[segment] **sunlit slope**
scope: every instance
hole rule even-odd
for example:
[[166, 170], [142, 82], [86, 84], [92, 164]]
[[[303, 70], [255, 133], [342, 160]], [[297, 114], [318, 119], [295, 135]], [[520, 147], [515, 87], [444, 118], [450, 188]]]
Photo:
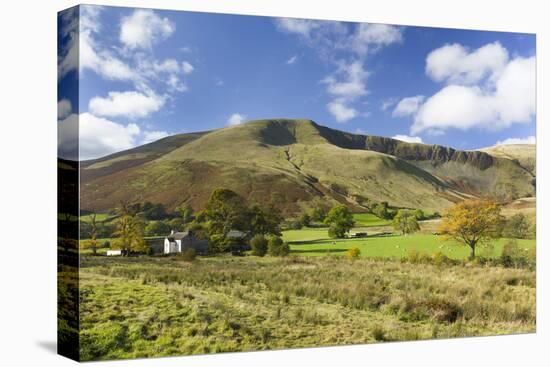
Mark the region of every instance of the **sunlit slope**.
[[358, 195], [377, 201], [388, 201], [391, 205], [432, 210], [442, 210], [453, 202], [469, 197], [490, 195], [502, 185], [521, 196], [530, 196], [534, 191], [531, 175], [517, 163], [508, 159], [496, 158], [482, 152], [463, 152], [443, 147], [419, 144], [409, 144], [392, 139], [351, 134], [323, 127], [309, 120], [272, 119], [253, 121], [204, 133], [176, 135], [138, 148], [86, 163], [82, 169], [81, 202], [84, 209], [105, 210], [115, 207], [120, 201], [146, 200], [163, 203], [171, 209], [185, 201], [196, 210], [202, 208], [212, 190], [218, 187], [230, 188], [242, 195], [251, 203], [273, 204], [288, 214], [296, 213], [320, 199], [333, 203], [339, 202], [358, 210], [364, 209], [355, 201]]

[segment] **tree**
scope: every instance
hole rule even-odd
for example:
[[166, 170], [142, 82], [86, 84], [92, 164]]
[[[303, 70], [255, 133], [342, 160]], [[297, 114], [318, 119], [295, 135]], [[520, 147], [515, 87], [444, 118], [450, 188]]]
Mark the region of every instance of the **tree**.
[[260, 234], [264, 235], [271, 234], [280, 236], [281, 232], [280, 225], [283, 220], [279, 210], [277, 208], [270, 206], [267, 210], [262, 208], [258, 204], [254, 204], [251, 208], [247, 210], [248, 224], [248, 231], [252, 234]]
[[303, 226], [308, 227], [311, 223], [311, 218], [309, 214], [305, 213], [304, 213], [300, 216], [299, 220], [302, 225]]
[[210, 243], [208, 248], [212, 252], [224, 252], [229, 250], [235, 246], [233, 239], [226, 236], [232, 230], [246, 231], [249, 227], [249, 213], [243, 198], [231, 190], [219, 188], [213, 191], [208, 201], [204, 210], [197, 215], [196, 222], [204, 225], [206, 229]]
[[321, 222], [321, 223], [325, 220], [327, 213], [326, 209], [320, 206], [318, 206], [313, 209], [310, 216], [312, 221], [317, 222]]
[[414, 215], [418, 221], [419, 221], [423, 220], [427, 218], [426, 215], [422, 209], [417, 209], [415, 210], [414, 211]]
[[119, 216], [116, 220], [116, 230], [114, 234], [117, 238], [114, 244], [116, 248], [123, 250], [127, 255], [132, 251], [139, 252], [146, 251], [146, 245], [143, 236], [143, 223], [141, 219], [138, 215], [139, 211], [136, 211], [134, 207], [128, 205], [123, 202], [119, 210]]
[[444, 234], [446, 239], [451, 239], [470, 247], [470, 259], [475, 259], [475, 251], [478, 243], [482, 243], [497, 236], [497, 228], [502, 219], [500, 206], [495, 202], [491, 200], [470, 200], [461, 202], [456, 204], [447, 211], [442, 220], [439, 231]]
[[387, 202], [380, 202], [382, 203], [377, 203], [372, 205], [372, 207], [371, 212], [375, 215], [381, 219], [391, 219], [392, 215], [389, 210], [389, 206]]
[[168, 217], [168, 215], [165, 208], [163, 204], [159, 203], [155, 203], [155, 204], [148, 202], [143, 204], [142, 209], [146, 219], [151, 220], [160, 220], [164, 219]]
[[282, 257], [286, 256], [290, 253], [290, 249], [288, 244], [284, 242], [283, 241], [281, 237], [273, 235], [269, 237], [268, 242], [268, 252], [270, 256], [278, 256]]
[[268, 247], [268, 242], [264, 235], [260, 234], [256, 234], [252, 239], [251, 238], [250, 245], [252, 249], [252, 253], [253, 255], [262, 257], [266, 255]]
[[193, 211], [191, 207], [184, 203], [181, 204], [181, 205], [176, 208], [176, 211], [179, 215], [182, 220], [184, 226], [185, 225], [189, 223], [193, 220]]
[[403, 235], [415, 232], [420, 230], [416, 215], [412, 212], [408, 210], [399, 210], [393, 219], [392, 224], [393, 228], [397, 230], [402, 232]]
[[325, 224], [329, 225], [328, 233], [330, 237], [343, 238], [350, 229], [354, 226], [355, 222], [351, 213], [347, 207], [343, 205], [339, 205], [332, 208], [327, 215], [324, 222]]
[[144, 231], [146, 236], [152, 236], [165, 235], [169, 233], [171, 229], [171, 227], [168, 223], [168, 222], [160, 220], [156, 220], [158, 221], [152, 221], [147, 224]]
[[503, 231], [503, 237], [523, 239], [527, 238], [530, 234], [529, 232], [530, 228], [530, 224], [527, 217], [524, 214], [518, 213], [509, 218], [506, 222]]

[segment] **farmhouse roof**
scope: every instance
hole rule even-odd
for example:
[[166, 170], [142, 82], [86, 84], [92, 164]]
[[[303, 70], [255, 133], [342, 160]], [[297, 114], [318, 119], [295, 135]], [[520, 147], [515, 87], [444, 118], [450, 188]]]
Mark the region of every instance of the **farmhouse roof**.
[[190, 235], [189, 231], [184, 231], [186, 232], [177, 232], [170, 234], [172, 235], [167, 236], [168, 240], [171, 241], [180, 240]]

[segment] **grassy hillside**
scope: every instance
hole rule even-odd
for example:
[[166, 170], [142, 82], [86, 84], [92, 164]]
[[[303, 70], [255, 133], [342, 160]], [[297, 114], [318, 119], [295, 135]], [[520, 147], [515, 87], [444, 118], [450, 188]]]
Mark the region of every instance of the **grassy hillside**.
[[534, 175], [535, 175], [536, 165], [536, 144], [514, 144], [512, 145], [499, 145], [482, 149], [479, 150], [485, 152], [492, 156], [502, 158], [513, 160], [517, 160], [518, 163]]
[[534, 195], [533, 176], [516, 162], [505, 158], [495, 158], [486, 153], [456, 151], [449, 148], [419, 144], [410, 144], [391, 139], [351, 134], [323, 127], [309, 120], [274, 119], [254, 121], [208, 132], [177, 135], [134, 149], [83, 164], [81, 168], [81, 204], [84, 209], [102, 211], [112, 208], [122, 201], [145, 200], [162, 203], [171, 209], [184, 202], [197, 210], [202, 208], [212, 190], [218, 187], [231, 188], [252, 203], [274, 204], [287, 215], [297, 213], [318, 197], [329, 203], [343, 203], [357, 211], [365, 211], [353, 198], [358, 195], [377, 201], [387, 201], [394, 206], [440, 211], [454, 202], [470, 197], [512, 191], [517, 197]]

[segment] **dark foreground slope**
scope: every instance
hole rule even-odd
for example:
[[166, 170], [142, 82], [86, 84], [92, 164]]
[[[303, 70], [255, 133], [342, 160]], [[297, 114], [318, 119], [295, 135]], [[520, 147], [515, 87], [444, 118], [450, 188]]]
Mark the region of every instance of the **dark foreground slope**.
[[121, 201], [147, 200], [162, 203], [171, 209], [185, 201], [197, 210], [202, 207], [213, 189], [220, 187], [229, 188], [244, 196], [251, 203], [273, 204], [288, 214], [294, 213], [320, 199], [332, 203], [340, 202], [360, 210], [359, 196], [401, 207], [419, 207], [429, 210], [441, 210], [456, 201], [475, 196], [534, 196], [534, 175], [515, 161], [481, 152], [465, 152], [435, 145], [411, 144], [388, 138], [350, 134], [321, 126], [309, 120], [274, 119], [253, 121], [240, 125], [206, 132], [175, 135], [147, 145], [92, 161], [84, 162], [81, 168], [81, 203], [83, 209], [106, 210], [114, 207]]

